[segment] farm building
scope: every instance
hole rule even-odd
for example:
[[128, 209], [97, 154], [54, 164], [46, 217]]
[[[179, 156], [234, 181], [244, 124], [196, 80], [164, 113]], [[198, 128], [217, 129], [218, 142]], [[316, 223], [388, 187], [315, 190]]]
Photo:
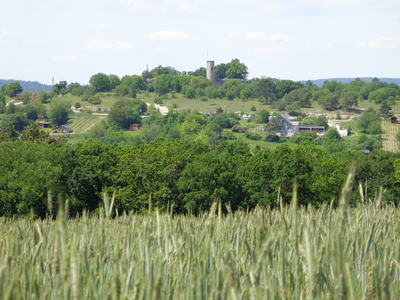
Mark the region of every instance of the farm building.
[[398, 122], [397, 117], [396, 116], [392, 116], [390, 120], [392, 124], [397, 124]]
[[317, 133], [319, 135], [324, 135], [325, 133], [325, 128], [324, 126], [304, 125], [300, 125], [300, 121], [294, 121], [297, 120], [297, 117], [293, 117], [285, 113], [280, 114], [281, 121], [280, 132], [285, 134], [285, 136], [290, 136], [294, 134], [294, 132], [297, 132], [308, 131]]
[[57, 127], [57, 133], [70, 133], [72, 132], [71, 127], [70, 127], [66, 125], [61, 125]]
[[133, 130], [139, 130], [140, 128], [140, 124], [131, 124], [129, 130], [135, 131]]
[[348, 129], [343, 128], [341, 123], [335, 122], [337, 123], [328, 123], [329, 126], [335, 128], [339, 133], [341, 137], [348, 136]]
[[36, 121], [36, 125], [37, 124], [39, 128], [49, 128], [50, 126], [50, 122], [40, 121]]

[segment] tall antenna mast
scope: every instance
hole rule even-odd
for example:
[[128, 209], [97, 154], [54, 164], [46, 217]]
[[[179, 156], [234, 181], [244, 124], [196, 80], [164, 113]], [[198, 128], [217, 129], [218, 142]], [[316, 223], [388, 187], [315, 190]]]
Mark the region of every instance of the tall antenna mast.
[[52, 86], [54, 86], [54, 75], [52, 78]]

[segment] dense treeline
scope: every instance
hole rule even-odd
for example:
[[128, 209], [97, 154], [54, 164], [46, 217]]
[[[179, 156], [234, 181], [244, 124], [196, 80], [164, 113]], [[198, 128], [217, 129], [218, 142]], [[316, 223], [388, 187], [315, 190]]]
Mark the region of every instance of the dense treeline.
[[178, 140], [160, 140], [138, 146], [112, 144], [107, 145], [95, 140], [90, 140], [73, 146], [61, 141], [49, 141], [45, 138], [31, 140], [27, 134], [25, 139], [14, 141], [5, 138], [0, 145], [0, 216], [28, 215], [32, 210], [37, 217], [45, 217], [51, 209], [53, 214], [57, 211], [56, 197], [59, 193], [69, 199], [69, 209], [72, 216], [85, 210], [95, 212], [101, 203], [102, 192], [116, 193], [115, 207], [119, 213], [133, 210], [139, 213], [147, 212], [150, 205], [163, 211], [173, 204], [175, 213], [193, 212], [197, 214], [208, 209], [213, 201], [229, 202], [233, 210], [252, 208], [256, 206], [269, 207], [278, 205], [277, 199], [280, 192], [283, 203], [288, 203], [291, 198], [293, 181], [297, 180], [299, 201], [303, 205], [319, 205], [337, 198], [351, 162], [356, 161], [357, 169], [351, 200], [354, 204], [358, 200], [358, 184], [362, 183], [369, 198], [373, 198], [380, 192], [381, 186], [385, 191], [384, 200], [397, 205], [400, 195], [399, 176], [400, 172], [399, 155], [382, 151], [373, 151], [368, 157], [359, 151], [345, 151], [330, 154], [308, 142], [304, 142], [293, 148], [283, 145], [274, 150], [256, 148], [252, 150], [242, 141], [222, 141], [212, 148], [201, 142], [190, 142]]

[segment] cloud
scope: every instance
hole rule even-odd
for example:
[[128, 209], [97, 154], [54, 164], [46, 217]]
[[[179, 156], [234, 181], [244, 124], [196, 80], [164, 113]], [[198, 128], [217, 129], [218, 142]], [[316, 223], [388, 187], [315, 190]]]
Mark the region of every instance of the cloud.
[[246, 33], [245, 35], [246, 39], [250, 40], [251, 41], [260, 42], [267, 41], [267, 38], [265, 34], [260, 32], [254, 32], [252, 33]]
[[286, 53], [290, 52], [288, 50], [282, 47], [256, 47], [254, 51], [251, 53], [257, 54], [261, 54], [266, 55], [264, 54], [270, 55], [275, 54]]
[[95, 29], [99, 31], [101, 31], [105, 29], [106, 27], [106, 25], [104, 24], [98, 24]]
[[111, 51], [120, 52], [128, 50], [132, 50], [136, 48], [133, 44], [122, 41], [116, 42], [117, 43], [112, 43], [102, 40], [98, 39], [94, 39], [90, 41], [85, 45], [85, 49], [88, 51]]
[[9, 32], [3, 30], [0, 32], [0, 36], [3, 36], [4, 37], [9, 35]]
[[171, 0], [166, 0], [165, 2], [164, 0], [164, 5], [168, 8], [172, 8], [177, 10], [178, 12], [189, 13], [193, 13], [198, 12], [198, 10], [193, 8], [189, 3], [183, 1]]
[[252, 33], [246, 33], [245, 35], [246, 39], [251, 41], [258, 42], [265, 42], [276, 43], [289, 42], [293, 42], [296, 40], [292, 37], [281, 34], [277, 34], [270, 37], [267, 37], [264, 33], [258, 32], [254, 32]]
[[189, 40], [193, 39], [193, 37], [187, 34], [181, 32], [175, 31], [159, 31], [150, 34], [150, 39], [152, 40], [165, 41], [184, 40]]
[[365, 5], [373, 3], [375, 1], [367, 0], [325, 0], [325, 4], [328, 6], [352, 6]]
[[229, 33], [225, 35], [225, 38], [229, 40], [236, 40], [240, 38], [239, 35], [238, 35], [234, 33]]
[[301, 49], [306, 50], [312, 49], [314, 47], [310, 44], [306, 44], [302, 46]]
[[64, 55], [62, 56], [58, 56], [53, 58], [53, 61], [56, 62], [75, 62], [77, 61], [77, 57], [73, 55]]
[[362, 42], [356, 43], [357, 48], [358, 47], [372, 49], [392, 49], [396, 47], [395, 43], [399, 43], [400, 42], [400, 38], [381, 36], [374, 40], [367, 42]]
[[152, 51], [152, 54], [159, 54], [167, 52], [168, 50], [164, 48], [159, 47], [155, 49]]
[[86, 44], [85, 49], [88, 51], [108, 51], [113, 49], [113, 44], [99, 39], [93, 39]]
[[282, 34], [277, 34], [269, 38], [269, 41], [273, 43], [292, 42], [295, 42], [295, 39], [293, 37], [284, 35]]
[[149, 2], [145, 1], [129, 0], [122, 0], [120, 3], [122, 6], [133, 12], [137, 12], [145, 10], [148, 10], [152, 8], [152, 6]]
[[324, 43], [322, 46], [322, 48], [328, 50], [332, 48], [332, 44], [328, 43]]
[[119, 52], [125, 51], [128, 50], [132, 50], [136, 48], [133, 44], [122, 41], [120, 41], [116, 43], [114, 47], [114, 51]]

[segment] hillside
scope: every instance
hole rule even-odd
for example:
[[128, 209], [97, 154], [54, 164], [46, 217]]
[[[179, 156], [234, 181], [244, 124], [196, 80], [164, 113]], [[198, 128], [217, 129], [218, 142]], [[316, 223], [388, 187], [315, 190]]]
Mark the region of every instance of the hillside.
[[37, 81], [27, 81], [11, 79], [0, 79], [0, 87], [14, 81], [19, 81], [22, 87], [24, 92], [32, 92], [32, 93], [36, 91], [38, 93], [42, 91], [51, 92], [52, 88], [52, 86], [51, 85], [47, 85], [40, 83]]
[[[355, 80], [357, 78], [331, 78], [327, 79], [322, 79], [310, 80], [319, 87], [323, 86], [324, 82], [327, 81], [335, 81], [333, 80], [343, 83], [350, 83], [350, 82]], [[400, 78], [379, 78], [380, 81], [390, 83], [395, 83], [398, 85], [400, 85]], [[360, 77], [361, 80], [366, 82], [368, 83], [372, 81], [373, 77]], [[301, 82], [305, 84], [308, 80], [302, 80]]]

